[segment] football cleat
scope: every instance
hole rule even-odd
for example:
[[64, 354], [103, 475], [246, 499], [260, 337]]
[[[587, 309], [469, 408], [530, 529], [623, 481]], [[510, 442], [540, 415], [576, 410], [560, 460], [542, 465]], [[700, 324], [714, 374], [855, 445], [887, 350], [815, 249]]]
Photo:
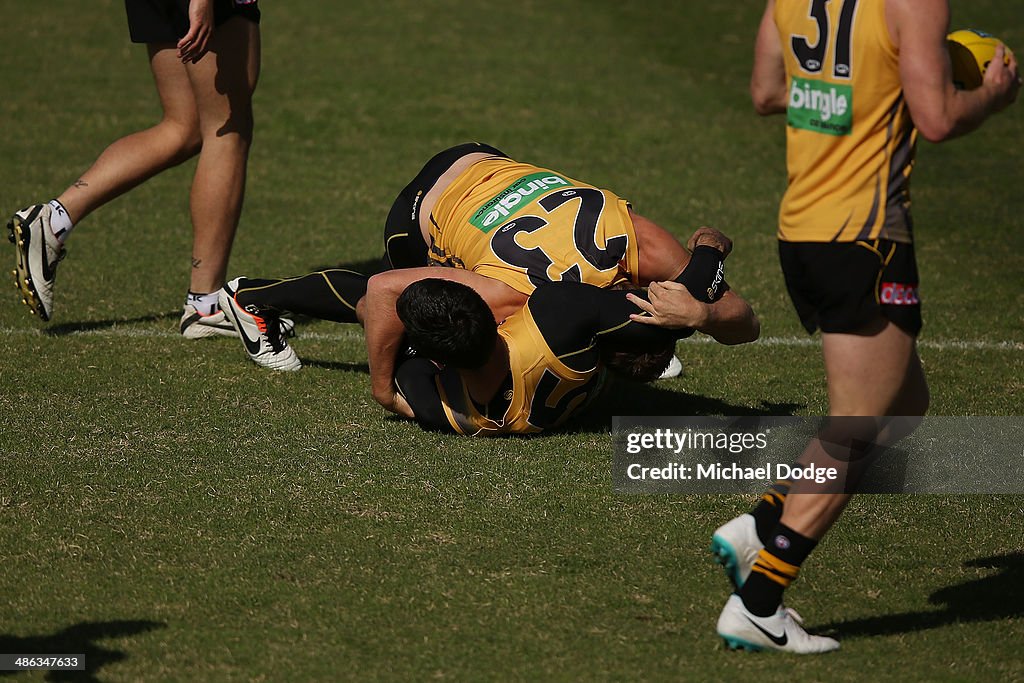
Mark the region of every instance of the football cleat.
[[51, 320], [53, 303], [53, 291], [57, 266], [65, 255], [65, 248], [50, 230], [50, 218], [53, 208], [48, 204], [37, 204], [15, 212], [8, 223], [9, 239], [15, 245], [17, 252], [16, 268], [14, 272], [16, 287], [20, 290], [23, 302], [43, 321]]
[[683, 366], [680, 360], [674, 354], [668, 365], [658, 378], [659, 379], [667, 379], [677, 377], [681, 375], [683, 370]]
[[185, 338], [192, 339], [206, 338], [216, 336], [239, 336], [231, 322], [227, 320], [222, 309], [208, 315], [201, 315], [192, 304], [185, 304], [180, 323], [180, 332]]
[[732, 594], [727, 602], [718, 620], [717, 631], [731, 650], [761, 651], [770, 650], [800, 654], [813, 654], [829, 652], [839, 649], [841, 643], [831, 638], [808, 634], [801, 625], [803, 621], [795, 611], [780, 605], [775, 614], [767, 617], [760, 617], [748, 611], [738, 595]]
[[293, 350], [288, 344], [279, 318], [253, 304], [242, 307], [235, 298], [239, 285], [245, 278], [239, 277], [226, 284], [220, 291], [218, 301], [220, 307], [226, 318], [236, 329], [250, 358], [257, 364], [271, 369], [283, 371], [294, 371], [301, 369], [301, 362]]
[[[185, 304], [180, 322], [180, 333], [187, 339], [198, 339], [219, 336], [225, 336], [238, 337], [239, 333], [220, 309], [209, 315], [201, 315], [192, 304]], [[283, 337], [295, 337], [295, 324], [293, 320], [280, 317], [279, 322]]]
[[720, 526], [713, 534], [711, 548], [715, 562], [722, 565], [735, 590], [739, 590], [749, 575], [759, 553], [763, 546], [757, 533], [755, 519], [751, 514], [743, 514]]

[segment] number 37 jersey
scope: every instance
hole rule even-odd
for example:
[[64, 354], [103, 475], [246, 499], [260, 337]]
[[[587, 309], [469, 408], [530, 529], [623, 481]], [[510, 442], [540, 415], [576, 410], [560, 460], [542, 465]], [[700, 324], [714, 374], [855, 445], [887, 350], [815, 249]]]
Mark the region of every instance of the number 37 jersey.
[[785, 67], [787, 91], [787, 163], [789, 183], [780, 209], [778, 238], [786, 242], [848, 242], [883, 238], [899, 242], [911, 242], [909, 185], [916, 135], [902, 91], [898, 51], [891, 41], [885, 15], [885, 0], [777, 0], [773, 17], [779, 34]]
[[573, 281], [605, 287], [628, 281], [636, 282], [637, 244], [627, 202], [612, 193], [572, 179], [561, 173], [502, 158], [490, 158], [477, 162], [465, 170], [443, 191], [430, 217], [430, 258], [435, 265], [457, 266], [501, 281], [528, 296], [542, 282]]

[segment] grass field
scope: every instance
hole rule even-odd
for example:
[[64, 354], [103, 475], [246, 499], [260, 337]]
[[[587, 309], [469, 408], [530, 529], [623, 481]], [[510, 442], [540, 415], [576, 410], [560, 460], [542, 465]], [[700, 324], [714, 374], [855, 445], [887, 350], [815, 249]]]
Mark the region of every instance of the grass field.
[[[370, 399], [362, 336], [354, 326], [303, 323], [295, 346], [307, 367], [293, 376], [274, 375], [249, 364], [236, 341], [186, 342], [175, 333], [189, 270], [188, 186], [192, 165], [175, 168], [95, 213], [76, 231], [60, 273], [55, 320], [45, 327], [30, 317], [7, 284], [0, 310], [0, 653], [85, 652], [89, 671], [78, 680], [958, 680], [1024, 680], [1024, 496], [874, 496], [855, 500], [787, 597], [812, 627], [843, 639], [840, 653], [812, 659], [727, 653], [713, 631], [728, 589], [705, 552], [713, 528], [752, 503], [742, 496], [620, 496], [610, 491], [610, 415], [820, 414], [827, 409], [819, 350], [807, 342], [785, 295], [775, 256], [774, 215], [785, 180], [782, 121], [755, 117], [745, 92], [760, 3], [611, 2], [356, 1], [341, 3], [263, 2], [264, 69], [256, 99], [257, 130], [244, 215], [232, 262], [235, 275], [294, 275], [325, 265], [368, 262], [381, 256], [381, 225], [394, 196], [434, 152], [471, 139], [615, 190], [682, 238], [704, 222], [723, 228], [737, 241], [728, 276], [760, 313], [764, 340], [741, 349], [681, 342], [685, 376], [650, 387], [622, 387], [572, 430], [539, 438], [482, 441], [429, 434], [385, 415]], [[1021, 153], [1024, 113], [1020, 103], [965, 140], [920, 146], [913, 193], [926, 322], [921, 349], [938, 415], [1016, 415], [1024, 401], [1024, 201]], [[56, 196], [115, 137], [152, 123], [159, 112], [142, 48], [128, 43], [122, 3], [0, 0], [6, 38], [0, 50], [0, 207], [5, 212]], [[954, 26], [988, 28], [1024, 53], [1024, 18], [1011, 2], [954, 2]], [[21, 673], [11, 680], [66, 680], [55, 674]]]

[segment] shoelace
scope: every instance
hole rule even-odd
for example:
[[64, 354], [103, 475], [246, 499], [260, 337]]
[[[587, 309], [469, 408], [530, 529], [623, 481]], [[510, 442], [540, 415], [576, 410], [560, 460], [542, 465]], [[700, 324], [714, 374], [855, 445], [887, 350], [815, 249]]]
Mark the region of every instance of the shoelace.
[[258, 325], [261, 331], [266, 337], [275, 353], [281, 352], [285, 346], [285, 342], [282, 334], [281, 325], [279, 319], [274, 318], [268, 321], [265, 319], [259, 319]]

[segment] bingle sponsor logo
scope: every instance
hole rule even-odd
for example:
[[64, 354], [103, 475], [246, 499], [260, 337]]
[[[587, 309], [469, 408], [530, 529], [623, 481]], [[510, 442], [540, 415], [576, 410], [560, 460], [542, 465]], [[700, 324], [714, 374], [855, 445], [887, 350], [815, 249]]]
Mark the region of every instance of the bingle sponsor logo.
[[571, 185], [567, 180], [559, 176], [547, 173], [534, 173], [518, 179], [488, 201], [475, 212], [469, 222], [483, 232], [487, 232], [502, 220], [513, 215], [530, 202], [535, 196], [557, 187]]

